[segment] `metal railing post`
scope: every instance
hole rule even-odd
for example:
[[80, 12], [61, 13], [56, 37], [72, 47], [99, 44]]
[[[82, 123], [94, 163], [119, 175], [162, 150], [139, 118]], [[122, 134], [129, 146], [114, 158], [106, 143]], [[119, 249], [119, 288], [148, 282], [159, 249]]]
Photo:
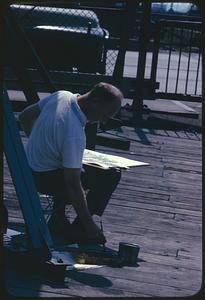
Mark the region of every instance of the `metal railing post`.
[[140, 26], [139, 47], [138, 64], [137, 69], [136, 84], [136, 88], [133, 100], [132, 106], [133, 110], [140, 111], [142, 111], [143, 107], [144, 89], [144, 77], [145, 73], [146, 61], [147, 46], [149, 38], [150, 27], [151, 5], [151, 1], [143, 1], [142, 6], [143, 8], [143, 12]]
[[116, 61], [115, 67], [113, 73], [113, 81], [116, 85], [120, 86], [122, 81], [124, 68], [126, 51], [128, 47], [128, 44], [132, 28], [133, 28], [136, 16], [136, 2], [134, 1], [130, 1], [126, 0], [126, 9], [123, 21], [122, 32], [121, 30], [120, 41], [119, 50]]
[[[155, 24], [154, 33], [153, 51], [152, 59], [151, 70], [150, 80], [151, 78], [152, 83], [155, 83], [156, 81], [157, 71], [158, 59], [160, 44], [161, 28], [161, 24], [162, 23], [158, 22]], [[155, 89], [152, 91], [154, 96], [155, 93]]]

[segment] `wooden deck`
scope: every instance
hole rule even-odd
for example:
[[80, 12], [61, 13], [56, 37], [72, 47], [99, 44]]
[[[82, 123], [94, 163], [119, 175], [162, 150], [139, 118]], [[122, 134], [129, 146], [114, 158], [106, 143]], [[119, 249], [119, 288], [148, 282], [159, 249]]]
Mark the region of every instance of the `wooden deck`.
[[[117, 250], [120, 241], [124, 241], [138, 244], [140, 248], [138, 267], [133, 267], [114, 268], [105, 266], [101, 268], [78, 272], [72, 271], [67, 272], [64, 282], [48, 278], [44, 275], [16, 265], [6, 265], [5, 284], [8, 293], [16, 296], [57, 297], [155, 297], [170, 297], [189, 296], [195, 294], [200, 290], [202, 278], [202, 232], [201, 228], [202, 220], [202, 175], [201, 134], [183, 131], [159, 130], [122, 127], [120, 131], [111, 130], [112, 134], [131, 138], [130, 152], [97, 146], [97, 148], [111, 154], [118, 154], [125, 157], [150, 163], [150, 166], [134, 168], [122, 172], [122, 179], [111, 199], [109, 204], [103, 216], [104, 231], [108, 241], [107, 245]], [[9, 210], [9, 223], [11, 228], [22, 228], [23, 221], [7, 166], [5, 161], [4, 174], [4, 194], [5, 202]]]

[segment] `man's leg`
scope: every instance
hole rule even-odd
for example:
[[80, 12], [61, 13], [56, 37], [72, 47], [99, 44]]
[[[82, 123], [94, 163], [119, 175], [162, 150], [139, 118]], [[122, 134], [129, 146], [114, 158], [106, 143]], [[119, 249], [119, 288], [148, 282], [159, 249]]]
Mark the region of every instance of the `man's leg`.
[[[89, 189], [87, 196], [87, 201], [89, 209], [91, 214], [102, 215], [110, 199], [112, 194], [116, 188], [120, 180], [121, 176], [121, 171], [118, 169], [110, 169], [106, 170], [99, 168], [85, 165], [84, 168], [85, 172], [82, 172], [81, 179], [82, 185], [85, 190]], [[44, 172], [32, 172], [33, 174], [36, 185], [38, 192], [39, 192], [54, 196], [54, 207], [56, 211], [58, 211], [61, 216], [64, 212], [65, 204], [70, 202], [66, 195], [66, 190], [63, 171], [62, 169], [52, 171]]]
[[116, 188], [120, 180], [121, 176], [121, 171], [118, 169], [110, 169], [106, 170], [94, 167], [86, 166], [85, 167], [85, 172], [82, 176], [82, 185], [89, 189], [89, 191], [87, 195], [87, 201], [90, 212], [99, 216], [103, 216], [102, 215], [110, 199], [112, 194]]
[[56, 228], [56, 232], [65, 229], [64, 227], [69, 225], [69, 221], [67, 219], [65, 215], [65, 207], [69, 202], [67, 198], [66, 191], [66, 187], [65, 187], [63, 170], [61, 169], [57, 169], [57, 170], [45, 172], [38, 172], [32, 171], [32, 172], [38, 193], [39, 192], [44, 194], [53, 196], [53, 212], [48, 222], [50, 229], [52, 228], [53, 232], [54, 232]]
[[[92, 215], [102, 216], [103, 213], [110, 199], [112, 194], [116, 188], [120, 180], [121, 176], [121, 171], [117, 169], [112, 169], [106, 170], [94, 167], [88, 166], [84, 166], [85, 172], [82, 172], [81, 181], [84, 189], [89, 191], [86, 198], [87, 198], [88, 207]], [[34, 178], [36, 183], [37, 189], [39, 192], [54, 196], [54, 209], [55, 213], [49, 221], [54, 226], [59, 223], [58, 220], [65, 220], [65, 206], [68, 201], [66, 198], [66, 189], [65, 185], [64, 180], [63, 170], [54, 170], [56, 171], [42, 172], [33, 172]], [[77, 216], [73, 223], [74, 227], [77, 225], [77, 229], [82, 227]]]
[[[89, 190], [86, 197], [88, 205], [91, 215], [95, 215], [102, 216], [103, 213], [110, 199], [112, 194], [116, 188], [120, 180], [121, 176], [121, 171], [118, 169], [112, 169], [106, 170], [95, 167], [89, 166], [84, 166], [85, 172], [82, 172], [81, 179], [82, 185], [85, 190]], [[77, 217], [72, 225], [81, 226], [78, 218]]]

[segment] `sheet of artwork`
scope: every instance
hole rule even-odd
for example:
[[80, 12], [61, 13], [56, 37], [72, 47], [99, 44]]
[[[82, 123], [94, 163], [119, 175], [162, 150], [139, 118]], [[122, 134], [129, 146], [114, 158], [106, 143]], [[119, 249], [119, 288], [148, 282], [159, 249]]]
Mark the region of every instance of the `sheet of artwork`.
[[83, 164], [92, 165], [96, 165], [100, 167], [105, 169], [114, 168], [118, 168], [127, 169], [130, 167], [135, 167], [149, 165], [149, 164], [144, 162], [133, 160], [118, 156], [114, 155], [107, 154], [101, 153], [97, 151], [94, 151], [86, 149], [84, 150], [83, 163]]

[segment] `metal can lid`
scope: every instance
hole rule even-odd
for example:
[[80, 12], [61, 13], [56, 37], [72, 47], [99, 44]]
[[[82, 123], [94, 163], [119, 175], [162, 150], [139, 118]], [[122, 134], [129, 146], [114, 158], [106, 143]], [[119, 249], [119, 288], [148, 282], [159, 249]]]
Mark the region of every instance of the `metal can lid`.
[[134, 247], [139, 248], [139, 245], [137, 244], [124, 242], [120, 242], [119, 245], [120, 246]]

